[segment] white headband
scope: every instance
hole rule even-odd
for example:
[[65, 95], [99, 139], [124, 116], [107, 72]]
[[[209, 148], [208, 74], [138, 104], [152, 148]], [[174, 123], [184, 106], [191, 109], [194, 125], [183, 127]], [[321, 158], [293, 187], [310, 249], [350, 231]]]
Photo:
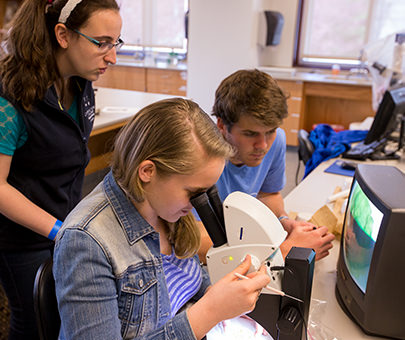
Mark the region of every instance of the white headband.
[[58, 22], [61, 23], [65, 24], [71, 13], [74, 9], [82, 0], [68, 0], [62, 9], [60, 14]]

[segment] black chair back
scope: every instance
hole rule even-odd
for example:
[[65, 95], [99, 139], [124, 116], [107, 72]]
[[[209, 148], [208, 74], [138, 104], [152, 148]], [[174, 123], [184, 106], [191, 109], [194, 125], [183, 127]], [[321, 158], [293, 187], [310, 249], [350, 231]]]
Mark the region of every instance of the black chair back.
[[298, 179], [300, 168], [301, 161], [302, 161], [304, 165], [308, 162], [310, 158], [311, 158], [314, 151], [314, 147], [312, 143], [309, 139], [309, 134], [306, 130], [302, 129], [301, 128], [298, 132], [298, 143], [299, 141], [298, 150], [298, 158], [299, 158], [296, 172], [296, 176], [295, 181], [297, 186], [298, 184]]
[[299, 158], [304, 164], [305, 165], [311, 157], [313, 152], [314, 152], [314, 147], [312, 143], [309, 139], [309, 134], [306, 130], [302, 129], [301, 128], [298, 132], [298, 139], [299, 143], [298, 152]]
[[34, 284], [34, 307], [36, 315], [38, 331], [41, 340], [57, 340], [58, 338], [60, 327], [60, 320], [55, 291], [55, 284], [52, 272], [52, 267], [53, 261], [51, 256], [49, 259], [40, 266], [37, 272]]

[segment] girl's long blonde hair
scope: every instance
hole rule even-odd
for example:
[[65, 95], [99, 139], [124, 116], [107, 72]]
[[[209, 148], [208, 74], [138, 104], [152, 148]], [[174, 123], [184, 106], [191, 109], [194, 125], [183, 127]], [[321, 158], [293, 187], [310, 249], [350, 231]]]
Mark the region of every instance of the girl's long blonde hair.
[[[129, 198], [137, 202], [142, 202], [144, 198], [143, 184], [138, 175], [139, 166], [143, 160], [153, 161], [160, 177], [175, 174], [192, 174], [200, 163], [203, 157], [213, 158], [217, 157], [227, 159], [233, 154], [233, 147], [225, 141], [212, 120], [198, 105], [190, 100], [178, 98], [159, 101], [143, 108], [120, 132], [115, 142], [112, 163], [112, 172], [117, 182]], [[190, 213], [173, 224], [169, 224], [170, 233], [169, 239], [174, 246], [176, 255], [181, 258], [193, 256], [198, 250], [200, 243], [200, 234], [193, 215]], [[203, 150], [206, 155], [201, 155], [199, 150]]]

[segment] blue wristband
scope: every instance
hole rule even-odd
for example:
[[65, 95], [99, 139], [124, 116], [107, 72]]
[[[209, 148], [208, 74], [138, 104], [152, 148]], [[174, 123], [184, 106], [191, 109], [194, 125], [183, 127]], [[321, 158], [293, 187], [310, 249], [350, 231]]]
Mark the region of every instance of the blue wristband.
[[48, 236], [48, 239], [53, 240], [55, 239], [57, 233], [61, 227], [63, 222], [57, 219], [53, 227]]
[[278, 219], [280, 222], [284, 219], [289, 219], [289, 217], [284, 215], [279, 217], [278, 218]]

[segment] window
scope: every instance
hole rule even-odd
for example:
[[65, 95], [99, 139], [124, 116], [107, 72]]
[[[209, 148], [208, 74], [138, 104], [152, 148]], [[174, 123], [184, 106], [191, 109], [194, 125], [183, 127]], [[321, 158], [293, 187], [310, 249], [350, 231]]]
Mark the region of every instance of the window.
[[295, 63], [300, 66], [308, 66], [329, 67], [333, 64], [340, 64], [344, 67], [351, 67], [359, 65], [362, 48], [368, 43], [373, 42], [391, 34], [405, 31], [405, 1], [401, 0], [301, 0], [300, 32]]
[[188, 9], [188, 0], [120, 0], [120, 12], [123, 19], [122, 38], [126, 44], [126, 49], [137, 46], [141, 47], [166, 48], [184, 50], [186, 49], [185, 26], [185, 14]]

